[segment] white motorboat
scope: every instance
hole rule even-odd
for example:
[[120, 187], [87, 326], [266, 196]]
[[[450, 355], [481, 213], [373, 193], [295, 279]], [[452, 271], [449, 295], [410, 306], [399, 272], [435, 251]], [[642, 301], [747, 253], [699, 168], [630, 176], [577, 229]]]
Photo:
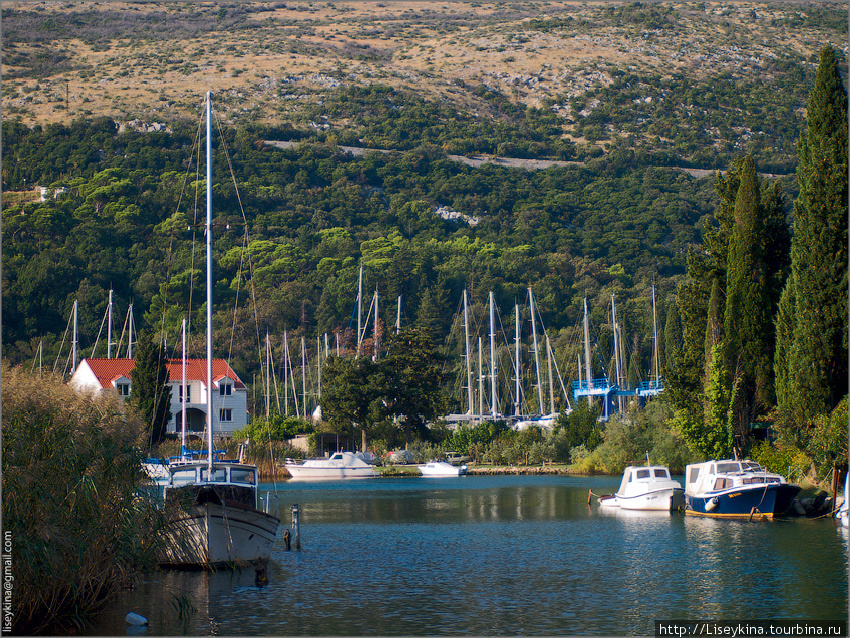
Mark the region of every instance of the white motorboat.
[[167, 522], [163, 531], [164, 541], [159, 562], [166, 565], [211, 567], [218, 564], [262, 561], [269, 559], [280, 519], [259, 509], [258, 467], [236, 461], [219, 460], [213, 446], [212, 304], [212, 125], [211, 96], [208, 92], [206, 104], [207, 136], [207, 215], [206, 219], [207, 313], [207, 411], [207, 447], [205, 460], [194, 460], [183, 445], [183, 457], [168, 464], [168, 483], [162, 488]]
[[467, 465], [454, 466], [446, 462], [437, 460], [418, 466], [423, 477], [456, 477], [466, 473]]
[[715, 460], [686, 466], [686, 488], [685, 492], [686, 514], [715, 517], [762, 518], [771, 518], [785, 513], [801, 490], [799, 486], [790, 484], [781, 475], [766, 471], [757, 463], [749, 460], [728, 459], [719, 461]]
[[351, 452], [336, 452], [328, 458], [307, 460], [302, 463], [297, 463], [288, 458], [284, 466], [294, 480], [299, 480], [350, 479], [363, 478], [371, 478], [380, 475], [373, 467]]
[[684, 490], [679, 482], [673, 479], [668, 468], [664, 466], [648, 466], [629, 466], [625, 468], [619, 490], [614, 494], [600, 497], [598, 501], [600, 506], [606, 508], [618, 508], [626, 510], [657, 511], [668, 511], [676, 510], [684, 504]]

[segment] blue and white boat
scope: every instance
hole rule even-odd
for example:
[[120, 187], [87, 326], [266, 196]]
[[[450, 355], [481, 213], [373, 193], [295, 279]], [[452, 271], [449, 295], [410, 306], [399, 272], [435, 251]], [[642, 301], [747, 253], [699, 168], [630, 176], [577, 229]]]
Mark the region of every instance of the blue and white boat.
[[687, 466], [685, 478], [685, 500], [686, 514], [712, 517], [771, 518], [785, 514], [801, 490], [799, 486], [790, 484], [780, 475], [766, 471], [758, 463], [748, 460], [727, 459], [723, 460], [713, 460]]

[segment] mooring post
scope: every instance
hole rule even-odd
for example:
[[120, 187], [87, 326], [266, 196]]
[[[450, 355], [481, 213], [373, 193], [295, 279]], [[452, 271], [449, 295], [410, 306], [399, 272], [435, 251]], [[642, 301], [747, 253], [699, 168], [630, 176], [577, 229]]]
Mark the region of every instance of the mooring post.
[[296, 549], [300, 549], [300, 523], [299, 518], [300, 512], [297, 504], [293, 504], [291, 509], [292, 517], [292, 533], [294, 545]]

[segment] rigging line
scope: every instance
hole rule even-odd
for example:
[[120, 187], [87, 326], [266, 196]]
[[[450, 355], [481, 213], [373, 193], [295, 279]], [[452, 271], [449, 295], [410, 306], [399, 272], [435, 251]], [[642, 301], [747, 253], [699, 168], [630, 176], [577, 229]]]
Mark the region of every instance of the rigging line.
[[[215, 118], [216, 124], [219, 130], [219, 137], [228, 165], [236, 196], [245, 230], [245, 246], [250, 247], [247, 241], [248, 235], [248, 224], [231, 159], [224, 134], [221, 121], [216, 113]], [[259, 324], [259, 319], [257, 311], [256, 291], [253, 278], [254, 272], [250, 249], [243, 248], [243, 251], [247, 251], [251, 302], [253, 312], [256, 336], [258, 347], [261, 343]], [[236, 304], [234, 304], [234, 321], [236, 312]], [[231, 349], [233, 336], [231, 333]]]
[[243, 241], [242, 250], [240, 254], [240, 263], [237, 275], [237, 283], [236, 296], [234, 304], [230, 343], [228, 353], [228, 360], [230, 360], [232, 356], [232, 351], [235, 331], [236, 327], [237, 311], [239, 295], [241, 288], [242, 270], [244, 262], [244, 258], [248, 245], [248, 230], [246, 225]]
[[[65, 340], [70, 330], [71, 325], [73, 317], [73, 308], [69, 317], [60, 347], [53, 367], [52, 372], [55, 376], [56, 371], [61, 355], [62, 349], [64, 346]], [[73, 353], [73, 346], [72, 351]]]

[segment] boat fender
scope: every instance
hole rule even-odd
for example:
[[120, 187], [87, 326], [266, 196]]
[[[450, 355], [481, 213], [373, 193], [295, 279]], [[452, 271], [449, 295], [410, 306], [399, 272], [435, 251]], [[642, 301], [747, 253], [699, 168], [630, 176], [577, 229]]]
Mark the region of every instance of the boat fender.
[[148, 625], [148, 620], [144, 617], [140, 615], [133, 612], [127, 614], [125, 619], [128, 624], [133, 625], [139, 626]]
[[712, 511], [716, 508], [719, 503], [718, 497], [714, 497], [712, 498], [706, 502], [705, 509], [708, 512]]

